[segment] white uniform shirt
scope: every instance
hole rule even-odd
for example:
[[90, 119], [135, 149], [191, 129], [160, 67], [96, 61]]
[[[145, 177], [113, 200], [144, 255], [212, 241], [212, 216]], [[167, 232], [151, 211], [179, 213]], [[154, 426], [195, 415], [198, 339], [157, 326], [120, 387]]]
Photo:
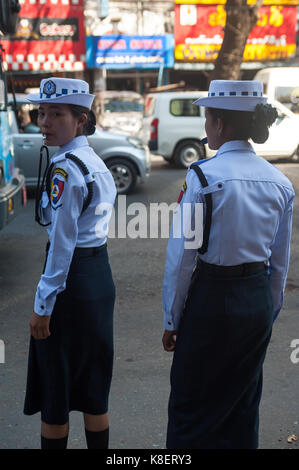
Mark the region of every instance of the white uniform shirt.
[[[198, 256], [205, 262], [216, 265], [230, 266], [239, 264], [269, 260], [270, 264], [270, 282], [274, 306], [274, 320], [283, 306], [283, 295], [286, 282], [289, 260], [293, 203], [295, 194], [290, 181], [273, 165], [256, 155], [251, 145], [245, 141], [231, 141], [222, 145], [214, 157], [198, 162], [210, 186], [203, 188], [194, 170], [189, 169], [186, 178], [186, 188], [179, 206], [187, 202], [192, 204], [192, 214], [196, 202], [205, 203], [204, 194], [211, 193], [213, 202], [212, 222], [207, 253]], [[164, 328], [168, 330], [178, 329], [193, 270], [196, 262], [197, 249], [184, 249], [185, 237], [175, 238], [172, 229], [168, 244], [162, 294], [164, 314]]]
[[[46, 192], [43, 193], [41, 207], [44, 223], [52, 222], [47, 228], [49, 236], [50, 245], [45, 270], [37, 287], [34, 308], [35, 313], [42, 315], [51, 315], [57, 295], [65, 289], [67, 276], [75, 247], [94, 247], [103, 245], [107, 241], [108, 226], [116, 196], [116, 189], [112, 175], [101, 159], [88, 144], [86, 136], [80, 136], [65, 145], [50, 159], [55, 164], [52, 172], [51, 197], [50, 202]], [[77, 164], [65, 157], [66, 153], [75, 154], [87, 167], [90, 174], [86, 179], [83, 175]], [[81, 214], [83, 205], [88, 193], [86, 182], [93, 181], [93, 196], [87, 209]]]

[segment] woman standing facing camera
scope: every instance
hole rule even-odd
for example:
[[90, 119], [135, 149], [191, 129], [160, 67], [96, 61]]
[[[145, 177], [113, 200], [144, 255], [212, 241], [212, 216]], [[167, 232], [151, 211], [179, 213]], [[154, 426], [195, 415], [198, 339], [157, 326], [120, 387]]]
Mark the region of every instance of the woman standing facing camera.
[[182, 448], [217, 449], [258, 448], [259, 404], [262, 391], [262, 370], [273, 322], [281, 309], [288, 268], [294, 191], [290, 182], [278, 169], [257, 155], [248, 140], [263, 144], [269, 136], [268, 129], [278, 116], [276, 110], [266, 102], [261, 83], [254, 81], [228, 81], [216, 80], [211, 82], [208, 97], [196, 100], [195, 105], [206, 106], [206, 130], [209, 147], [218, 151], [214, 157], [192, 164], [188, 172], [180, 205], [191, 203], [193, 219], [196, 203], [203, 203], [203, 242], [200, 248], [186, 249], [185, 239], [171, 236], [168, 245], [163, 290], [164, 326], [163, 344], [166, 351], [174, 351], [171, 373], [171, 387], [167, 436], [167, 448]]
[[44, 191], [38, 194], [36, 219], [42, 225], [47, 226], [49, 239], [44, 270], [37, 288], [33, 314], [30, 321], [31, 338], [29, 355], [27, 385], [24, 412], [27, 416], [41, 411], [41, 449], [66, 448], [69, 428], [69, 411], [74, 410], [83, 411], [87, 444], [88, 448], [107, 448], [109, 428], [108, 413], [108, 397], [111, 383], [113, 359], [113, 315], [115, 292], [106, 245], [109, 221], [116, 194], [113, 178], [103, 162], [88, 144], [86, 136], [95, 133], [95, 116], [90, 110], [94, 96], [90, 94], [88, 84], [81, 80], [52, 77], [41, 81], [40, 94], [32, 94], [27, 97], [30, 102], [39, 103], [38, 124], [44, 137], [44, 146], [60, 146], [58, 152], [54, 154], [46, 174]]

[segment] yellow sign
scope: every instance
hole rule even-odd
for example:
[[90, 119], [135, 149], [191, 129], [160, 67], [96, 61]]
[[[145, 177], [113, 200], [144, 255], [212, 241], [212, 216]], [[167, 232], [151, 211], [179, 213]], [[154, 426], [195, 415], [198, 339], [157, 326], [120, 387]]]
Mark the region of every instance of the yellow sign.
[[223, 6], [222, 5], [218, 5], [217, 8], [217, 12], [213, 13], [212, 12], [209, 16], [208, 22], [210, 26], [215, 26], [220, 25], [224, 27], [226, 23], [226, 12]]
[[272, 60], [285, 59], [295, 55], [296, 49], [296, 44], [279, 45], [267, 45], [255, 44], [257, 45], [250, 44], [246, 44], [243, 56], [245, 61], [255, 61]]
[[175, 48], [175, 60], [181, 61], [196, 62], [209, 62], [213, 61], [217, 58], [221, 45], [213, 45], [215, 44], [207, 45], [198, 45], [192, 44], [188, 45], [184, 44], [178, 44]]
[[[214, 5], [212, 4], [222, 5], [226, 4], [226, 0], [175, 0], [176, 5], [177, 4], [185, 4]], [[299, 5], [299, 0], [263, 0], [263, 5]], [[257, 0], [247, 0], [247, 4], [255, 4]]]
[[[274, 60], [287, 58], [295, 54], [296, 50], [296, 44], [281, 45], [277, 46], [276, 45], [250, 44], [246, 44], [243, 57], [245, 61], [253, 61]], [[222, 45], [198, 45], [192, 44], [188, 45], [184, 44], [178, 44], [175, 49], [175, 60], [179, 61], [198, 62], [210, 62], [216, 60], [219, 51]]]
[[[261, 13], [260, 17], [256, 24], [262, 27], [268, 24], [275, 27], [280, 27], [283, 23], [283, 15], [281, 12], [283, 8], [282, 6], [276, 6], [272, 5], [270, 8], [270, 16], [266, 13]], [[222, 5], [218, 5], [216, 12], [209, 15], [209, 19], [208, 21], [210, 26], [216, 26], [220, 25], [224, 27], [226, 23], [226, 10]]]
[[[261, 13], [261, 14], [256, 24], [262, 27], [268, 25], [268, 24], [275, 27], [280, 27], [283, 23], [283, 15], [281, 12], [283, 8], [282, 6], [274, 6], [273, 4], [270, 8], [270, 16], [266, 13]], [[209, 15], [208, 22], [210, 26], [216, 26], [220, 25], [224, 27], [226, 23], [226, 9], [221, 5], [217, 5], [217, 11]]]

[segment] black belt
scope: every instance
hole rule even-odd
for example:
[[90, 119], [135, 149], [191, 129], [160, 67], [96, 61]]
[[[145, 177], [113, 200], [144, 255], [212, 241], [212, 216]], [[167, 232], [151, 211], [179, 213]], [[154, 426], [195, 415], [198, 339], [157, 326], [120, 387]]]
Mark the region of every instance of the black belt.
[[[107, 246], [107, 243], [104, 244], [96, 247], [75, 247], [74, 253], [83, 253], [87, 255], [95, 255]], [[46, 247], [46, 252], [48, 252], [50, 247], [50, 243], [48, 240]]]
[[74, 253], [80, 253], [88, 255], [95, 255], [98, 253], [107, 246], [107, 243], [103, 244], [103, 245], [95, 247], [76, 247], [74, 251]]
[[239, 277], [246, 276], [252, 274], [257, 273], [266, 269], [266, 262], [256, 262], [240, 264], [241, 265], [229, 266], [215, 265], [206, 263], [199, 259], [197, 265], [196, 269], [200, 272], [206, 273], [212, 276], [225, 278], [232, 277]]

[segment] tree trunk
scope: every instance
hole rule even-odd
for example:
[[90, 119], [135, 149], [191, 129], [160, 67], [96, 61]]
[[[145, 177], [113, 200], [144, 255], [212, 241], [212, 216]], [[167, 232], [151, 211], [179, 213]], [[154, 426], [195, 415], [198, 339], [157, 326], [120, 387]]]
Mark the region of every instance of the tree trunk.
[[226, 7], [226, 22], [224, 30], [224, 37], [221, 48], [215, 63], [215, 67], [211, 75], [210, 79], [228, 79], [238, 80], [240, 75], [240, 69], [243, 58], [243, 54], [247, 39], [251, 31], [258, 19], [258, 12], [263, 0], [256, 0], [255, 5], [248, 5], [246, 0], [227, 0]]

